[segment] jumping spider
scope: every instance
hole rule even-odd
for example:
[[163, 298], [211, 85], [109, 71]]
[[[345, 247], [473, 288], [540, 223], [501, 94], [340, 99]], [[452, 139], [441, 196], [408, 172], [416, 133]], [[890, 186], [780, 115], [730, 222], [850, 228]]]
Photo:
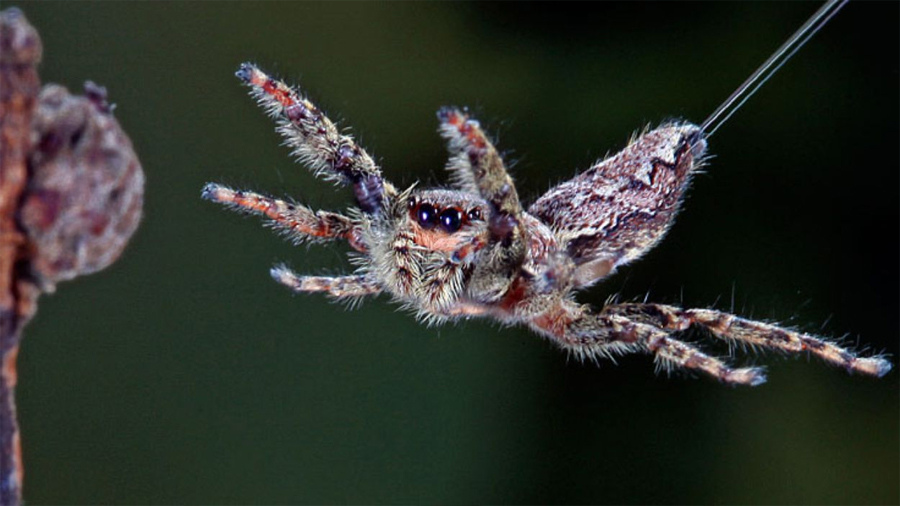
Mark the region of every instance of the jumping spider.
[[702, 128], [689, 123], [669, 123], [634, 137], [624, 150], [548, 191], [525, 211], [500, 155], [475, 120], [464, 111], [447, 107], [439, 111], [440, 133], [448, 141], [454, 189], [420, 189], [414, 186], [401, 191], [384, 179], [373, 159], [299, 92], [246, 63], [235, 73], [278, 124], [278, 130], [300, 161], [325, 178], [350, 183], [358, 206], [345, 214], [313, 210], [302, 205], [210, 183], [202, 190], [202, 197], [238, 210], [262, 215], [294, 241], [345, 239], [357, 253], [352, 257], [359, 267], [354, 275], [333, 277], [301, 276], [281, 265], [270, 270], [274, 279], [297, 292], [323, 292], [338, 299], [352, 300], [385, 292], [429, 323], [475, 316], [491, 317], [507, 324], [525, 324], [583, 360], [644, 351], [653, 354], [659, 367], [696, 370], [730, 384], [760, 385], [766, 378], [761, 367], [734, 368], [675, 336], [690, 327], [698, 327], [727, 342], [794, 353], [806, 351], [853, 372], [883, 377], [892, 365], [882, 357], [862, 357], [821, 338], [710, 309], [688, 309], [653, 303], [614, 303], [596, 312], [574, 300], [574, 293], [597, 282], [646, 253], [662, 239], [673, 220], [692, 174], [702, 165], [706, 144]]

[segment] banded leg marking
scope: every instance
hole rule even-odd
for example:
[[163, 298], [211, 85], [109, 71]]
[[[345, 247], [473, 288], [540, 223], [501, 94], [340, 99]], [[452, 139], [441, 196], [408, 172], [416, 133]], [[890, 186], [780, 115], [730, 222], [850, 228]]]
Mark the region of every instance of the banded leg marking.
[[659, 304], [634, 304], [610, 305], [603, 309], [604, 314], [615, 314], [674, 331], [684, 330], [693, 325], [709, 330], [716, 337], [732, 342], [793, 353], [800, 353], [806, 351], [828, 362], [842, 367], [848, 371], [879, 377], [883, 376], [892, 369], [891, 362], [881, 357], [860, 357], [849, 350], [825, 339], [808, 334], [787, 329], [770, 324], [746, 319], [724, 312], [706, 309], [682, 309], [677, 307]]
[[366, 213], [377, 213], [381, 211], [387, 195], [392, 195], [397, 192], [391, 184], [383, 180], [380, 170], [368, 153], [356, 143], [351, 136], [342, 134], [331, 120], [319, 109], [297, 91], [281, 81], [269, 76], [252, 64], [244, 63], [235, 74], [239, 79], [252, 88], [252, 93], [269, 114], [279, 121], [278, 130], [301, 162], [309, 165], [315, 174], [331, 179], [345, 180], [351, 183], [359, 207]]
[[382, 291], [381, 287], [371, 279], [363, 275], [338, 276], [334, 277], [316, 276], [302, 276], [283, 266], [272, 267], [271, 274], [276, 281], [299, 293], [313, 293], [324, 292], [336, 298], [355, 298], [378, 294]]
[[314, 211], [302, 205], [264, 196], [254, 192], [236, 190], [214, 183], [208, 183], [201, 193], [202, 198], [225, 205], [235, 210], [248, 212], [269, 218], [274, 227], [283, 231], [298, 242], [308, 238], [329, 239], [341, 238], [347, 240], [355, 250], [366, 253], [368, 247], [363, 243], [360, 231], [356, 223], [350, 218], [341, 214], [324, 211]]

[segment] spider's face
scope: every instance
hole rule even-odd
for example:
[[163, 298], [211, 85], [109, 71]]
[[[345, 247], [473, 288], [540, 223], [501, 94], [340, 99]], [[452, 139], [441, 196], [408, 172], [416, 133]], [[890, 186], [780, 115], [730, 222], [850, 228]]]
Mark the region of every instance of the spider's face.
[[411, 194], [406, 203], [407, 212], [401, 226], [406, 227], [412, 232], [416, 244], [429, 250], [454, 253], [464, 241], [487, 232], [486, 219], [488, 211], [487, 203], [478, 197], [463, 192], [446, 190], [426, 190]]
[[478, 260], [478, 253], [488, 240], [489, 207], [486, 201], [475, 195], [460, 191], [442, 190], [423, 190], [406, 193], [392, 208], [391, 219], [380, 222], [384, 225], [372, 228], [367, 242], [370, 246], [369, 257], [372, 265], [367, 269], [383, 288], [425, 317], [434, 320], [451, 313], [466, 289], [471, 271]]

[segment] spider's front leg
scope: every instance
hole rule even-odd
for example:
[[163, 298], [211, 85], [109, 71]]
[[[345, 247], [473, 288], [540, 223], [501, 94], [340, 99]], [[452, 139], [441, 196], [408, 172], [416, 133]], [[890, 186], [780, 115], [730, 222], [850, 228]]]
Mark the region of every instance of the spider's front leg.
[[310, 238], [323, 239], [343, 238], [357, 251], [364, 252], [368, 250], [362, 239], [362, 234], [358, 223], [345, 215], [324, 211], [314, 211], [302, 205], [268, 197], [249, 191], [234, 190], [225, 186], [209, 182], [202, 191], [201, 197], [205, 199], [225, 205], [235, 210], [258, 214], [270, 219], [273, 227], [282, 231], [297, 242]]
[[276, 281], [299, 293], [315, 293], [322, 292], [339, 299], [352, 299], [381, 293], [382, 288], [373, 278], [363, 275], [357, 275], [330, 277], [318, 276], [307, 276], [299, 275], [284, 266], [272, 267], [271, 274]]
[[270, 115], [278, 119], [279, 131], [300, 161], [309, 165], [317, 175], [350, 182], [358, 205], [365, 213], [379, 213], [384, 207], [387, 199], [397, 194], [395, 188], [383, 178], [381, 172], [370, 155], [349, 136], [341, 134], [333, 122], [319, 109], [295, 90], [284, 83], [267, 75], [252, 64], [244, 63], [235, 75], [253, 89], [253, 94]]
[[598, 314], [590, 312], [587, 308], [568, 301], [563, 301], [554, 308], [529, 321], [531, 327], [555, 341], [563, 348], [572, 352], [580, 358], [597, 358], [642, 351], [654, 354], [658, 367], [668, 370], [678, 367], [698, 371], [727, 383], [755, 386], [767, 381], [764, 372], [761, 368], [732, 368], [722, 361], [703, 352], [697, 348], [672, 337], [673, 330], [655, 324], [649, 320], [634, 319], [627, 315], [609, 313], [605, 310]]
[[479, 194], [496, 208], [499, 213], [517, 219], [522, 210], [514, 184], [506, 169], [502, 159], [496, 149], [481, 129], [479, 122], [469, 117], [466, 113], [454, 108], [442, 108], [438, 113], [441, 134], [448, 142], [448, 148], [451, 153], [451, 158], [447, 167], [452, 173], [458, 186], [463, 190]]
[[603, 314], [623, 316], [633, 321], [637, 321], [674, 331], [684, 330], [691, 326], [695, 326], [706, 329], [715, 336], [733, 343], [793, 353], [809, 352], [828, 362], [842, 367], [848, 371], [881, 377], [888, 373], [892, 368], [891, 362], [879, 357], [859, 357], [847, 349], [818, 337], [765, 323], [746, 319], [724, 312], [706, 309], [686, 309], [660, 304], [629, 303], [605, 306]]
[[502, 159], [494, 146], [488, 139], [478, 123], [463, 112], [453, 108], [442, 108], [438, 113], [441, 134], [447, 140], [451, 156], [448, 168], [454, 175], [457, 185], [466, 191], [479, 194], [491, 207], [489, 221], [490, 243], [482, 251], [482, 257], [475, 269], [469, 289], [473, 296], [485, 302], [496, 300], [506, 291], [524, 259], [527, 245], [527, 236], [522, 216], [523, 212], [513, 180], [508, 174]]

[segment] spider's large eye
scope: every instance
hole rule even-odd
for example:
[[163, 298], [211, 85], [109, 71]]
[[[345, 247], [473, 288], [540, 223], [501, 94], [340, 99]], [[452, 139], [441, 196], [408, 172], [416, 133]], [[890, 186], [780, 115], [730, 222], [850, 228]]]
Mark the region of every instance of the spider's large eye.
[[416, 214], [416, 218], [419, 225], [428, 229], [432, 228], [438, 223], [438, 214], [436, 209], [431, 204], [424, 203], [418, 207]]
[[455, 232], [460, 228], [462, 220], [462, 215], [460, 210], [455, 208], [448, 208], [441, 213], [439, 217], [442, 228], [449, 233]]

